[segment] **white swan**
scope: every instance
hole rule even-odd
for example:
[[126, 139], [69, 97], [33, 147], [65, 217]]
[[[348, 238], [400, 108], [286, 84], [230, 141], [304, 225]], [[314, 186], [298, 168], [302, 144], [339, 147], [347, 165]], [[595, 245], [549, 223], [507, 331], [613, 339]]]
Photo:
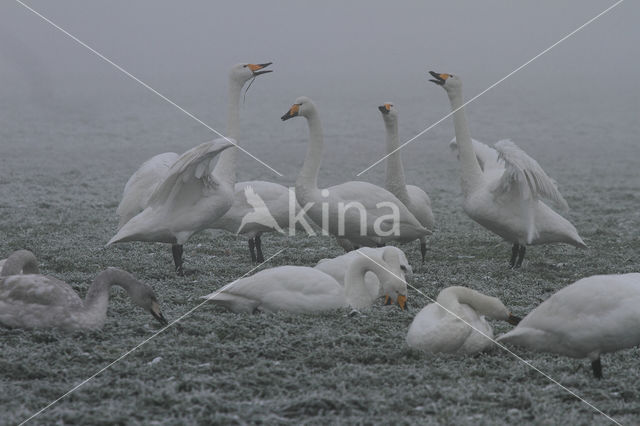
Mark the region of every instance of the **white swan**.
[[549, 352], [576, 358], [589, 358], [592, 362], [593, 374], [598, 378], [603, 377], [600, 355], [640, 345], [640, 273], [629, 273], [618, 275], [597, 275], [582, 279], [558, 291], [528, 314], [516, 328], [498, 338], [498, 341], [525, 347], [535, 351]]
[[135, 279], [131, 274], [116, 268], [108, 268], [97, 276], [88, 291], [84, 301], [80, 299], [76, 292], [66, 283], [50, 276], [38, 275], [14, 275], [0, 278], [0, 325], [13, 328], [52, 328], [75, 329], [97, 329], [102, 327], [106, 318], [110, 286], [117, 285], [123, 287], [128, 293], [134, 303], [150, 312], [162, 325], [168, 324], [161, 312], [155, 295], [151, 287]]
[[[129, 179], [125, 187], [121, 201], [117, 209], [117, 213], [120, 218], [118, 229], [122, 228], [128, 221], [146, 208], [151, 197], [156, 188], [165, 178], [170, 168], [179, 157], [176, 153], [169, 152], [157, 155], [146, 161]], [[272, 63], [257, 64], [241, 63], [233, 66], [229, 74], [229, 87], [227, 129], [227, 136], [231, 138], [237, 138], [237, 125], [239, 118], [239, 105], [242, 88], [248, 80], [262, 74], [271, 72], [271, 70], [263, 70]], [[220, 156], [219, 165], [216, 165], [216, 175], [219, 180], [228, 181], [231, 185], [235, 185], [235, 157], [237, 148], [234, 147]], [[175, 266], [178, 273], [182, 274], [182, 257], [183, 249], [181, 245], [173, 244], [172, 249]]]
[[297, 313], [310, 313], [331, 310], [350, 306], [356, 309], [363, 309], [371, 306], [377, 297], [368, 292], [363, 278], [368, 271], [375, 273], [389, 296], [402, 307], [406, 298], [406, 287], [398, 286], [399, 281], [384, 268], [382, 259], [378, 257], [371, 259], [361, 256], [353, 259], [345, 277], [345, 286], [341, 285], [331, 276], [315, 268], [296, 266], [282, 266], [263, 270], [252, 276], [235, 281], [227, 285], [220, 290], [203, 297], [234, 312], [279, 311], [287, 311]]
[[[404, 252], [399, 248], [392, 246], [376, 248], [363, 247], [331, 259], [323, 259], [318, 262], [314, 268], [324, 272], [331, 276], [343, 286], [347, 270], [354, 259], [358, 257], [367, 256], [374, 258], [380, 258], [384, 261], [384, 265], [400, 282], [406, 289], [406, 281], [412, 274], [412, 269], [408, 261]], [[374, 273], [368, 272], [365, 276], [365, 285], [372, 297], [376, 297], [386, 296], [378, 278]], [[387, 297], [385, 304], [391, 300]]]
[[486, 350], [491, 347], [493, 343], [489, 338], [493, 338], [493, 329], [484, 317], [507, 321], [512, 324], [517, 324], [520, 319], [512, 315], [498, 298], [488, 296], [466, 287], [455, 286], [446, 288], [439, 293], [436, 303], [429, 304], [418, 313], [411, 324], [406, 338], [407, 344], [411, 347], [422, 351], [434, 353], [438, 352], [471, 354]]
[[[474, 139], [471, 139], [476, 158], [480, 167], [487, 178], [496, 178], [504, 173], [505, 165], [504, 160], [501, 158], [499, 153], [493, 148], [481, 142]], [[451, 150], [457, 153], [458, 149], [456, 138], [454, 137], [449, 144]]]
[[437, 74], [431, 70], [432, 81], [445, 89], [450, 99], [461, 165], [461, 182], [464, 198], [463, 209], [472, 219], [512, 244], [511, 267], [519, 267], [522, 263], [527, 245], [543, 244], [561, 242], [584, 248], [586, 246], [571, 223], [542, 202], [540, 198], [546, 198], [556, 203], [564, 210], [568, 209], [567, 203], [559, 192], [554, 181], [550, 179], [536, 161], [510, 141], [506, 140], [498, 142], [495, 147], [505, 164], [504, 172], [495, 175], [483, 173], [477, 160], [467, 126], [463, 106], [462, 83], [459, 77], [449, 74]]
[[13, 253], [6, 259], [0, 260], [0, 277], [4, 276], [24, 274], [39, 274], [39, 269], [37, 259], [31, 251], [25, 250], [18, 250]]
[[[182, 245], [194, 234], [209, 227], [231, 207], [233, 200], [233, 186], [228, 182], [218, 179], [212, 174], [215, 158], [222, 151], [233, 146], [233, 143], [225, 139], [218, 139], [211, 142], [206, 142], [184, 153], [172, 164], [163, 181], [159, 183], [149, 200], [145, 209], [127, 222], [107, 244], [131, 241], [163, 242], [172, 244], [176, 269], [180, 274], [182, 271]], [[177, 255], [176, 248], [180, 248]]]
[[323, 150], [323, 139], [321, 126], [316, 107], [308, 97], [299, 97], [288, 112], [281, 117], [283, 121], [298, 116], [306, 117], [309, 127], [310, 141], [304, 163], [296, 182], [296, 198], [309, 217], [326, 232], [340, 238], [344, 237], [354, 244], [360, 246], [373, 246], [382, 245], [390, 241], [407, 242], [422, 238], [429, 233], [398, 198], [385, 189], [367, 182], [353, 181], [333, 186], [322, 190], [318, 188], [317, 181]]
[[[424, 227], [432, 231], [435, 226], [434, 218], [431, 207], [431, 201], [428, 195], [420, 188], [414, 185], [406, 185], [403, 165], [399, 149], [398, 132], [398, 114], [396, 109], [392, 103], [388, 102], [378, 107], [382, 115], [386, 130], [386, 145], [388, 156], [386, 162], [386, 175], [385, 188], [395, 195], [409, 210]], [[426, 250], [426, 237], [420, 237], [420, 245], [422, 261], [425, 262]]]

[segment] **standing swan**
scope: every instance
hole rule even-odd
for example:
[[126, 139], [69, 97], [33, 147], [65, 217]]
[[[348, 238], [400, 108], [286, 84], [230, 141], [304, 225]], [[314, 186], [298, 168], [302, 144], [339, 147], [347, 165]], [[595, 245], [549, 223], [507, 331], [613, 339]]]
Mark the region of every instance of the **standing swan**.
[[6, 259], [0, 261], [0, 277], [4, 276], [24, 274], [39, 274], [39, 269], [36, 256], [31, 251], [25, 250], [18, 250], [13, 253]]
[[129, 273], [116, 268], [109, 268], [99, 274], [91, 285], [83, 302], [68, 284], [50, 276], [38, 275], [14, 275], [0, 278], [0, 324], [7, 327], [18, 328], [61, 328], [69, 330], [78, 329], [98, 329], [102, 327], [106, 318], [110, 286], [117, 285], [123, 287], [128, 293], [134, 303], [148, 311], [163, 325], [168, 324], [161, 312], [155, 295], [151, 287], [137, 280]]
[[163, 181], [159, 183], [149, 200], [147, 207], [127, 222], [107, 244], [132, 241], [163, 242], [172, 244], [177, 273], [182, 274], [182, 245], [194, 234], [208, 228], [229, 209], [233, 201], [233, 187], [231, 183], [216, 178], [212, 173], [214, 161], [220, 152], [234, 145], [226, 139], [218, 139], [211, 142], [204, 143], [184, 153], [172, 165]]
[[355, 245], [366, 246], [382, 245], [389, 241], [407, 242], [422, 238], [430, 233], [414, 216], [400, 200], [387, 190], [367, 182], [351, 181], [320, 190], [317, 184], [317, 180], [323, 152], [323, 138], [320, 120], [315, 105], [308, 97], [299, 97], [289, 111], [280, 118], [284, 121], [297, 116], [306, 117], [309, 126], [310, 142], [305, 160], [296, 182], [296, 198], [311, 219], [326, 232], [341, 238], [345, 238]]
[[[165, 178], [170, 168], [180, 156], [175, 153], [170, 152], [157, 155], [146, 161], [129, 179], [125, 187], [121, 201], [117, 209], [117, 213], [120, 218], [118, 227], [119, 231], [128, 221], [146, 208], [152, 195], [156, 188]], [[272, 63], [257, 64], [241, 63], [232, 67], [229, 76], [229, 87], [227, 125], [227, 136], [237, 139], [239, 115], [239, 106], [242, 89], [247, 80], [272, 71], [263, 69]], [[219, 165], [216, 165], [215, 172], [217, 178], [228, 182], [233, 186], [236, 180], [235, 169], [235, 157], [237, 148], [235, 146], [220, 156]], [[176, 270], [179, 274], [183, 274], [182, 263], [183, 247], [178, 244], [173, 244], [172, 251]]]
[[[433, 214], [431, 208], [431, 202], [429, 196], [419, 187], [412, 185], [406, 185], [403, 165], [399, 149], [398, 132], [398, 115], [397, 111], [392, 103], [386, 103], [378, 107], [381, 113], [386, 129], [386, 145], [388, 156], [386, 162], [386, 177], [385, 188], [395, 195], [409, 210], [424, 227], [433, 231], [435, 223]], [[424, 264], [426, 253], [426, 237], [420, 237], [420, 246], [422, 261]]]
[[298, 313], [310, 313], [331, 310], [350, 306], [356, 309], [363, 309], [371, 306], [377, 297], [367, 290], [364, 278], [366, 273], [370, 271], [377, 275], [386, 293], [404, 309], [406, 298], [406, 285], [403, 287], [397, 278], [392, 276], [384, 267], [384, 261], [378, 257], [369, 259], [363, 256], [353, 259], [346, 274], [344, 286], [340, 285], [333, 277], [317, 269], [298, 266], [282, 266], [263, 270], [252, 276], [235, 281], [225, 286], [221, 291], [217, 291], [203, 297], [234, 312], [283, 311]]
[[494, 319], [503, 320], [515, 325], [521, 320], [511, 314], [499, 299], [488, 296], [466, 287], [455, 286], [446, 288], [440, 292], [437, 298], [437, 303], [432, 303], [423, 308], [416, 316], [410, 326], [406, 340], [410, 347], [427, 352], [436, 353], [441, 352], [471, 354], [483, 351], [491, 347], [493, 343], [489, 338], [493, 338], [493, 329], [483, 316]]
[[498, 338], [498, 341], [528, 348], [535, 351], [549, 352], [576, 358], [589, 358], [592, 362], [592, 370], [596, 378], [602, 378], [601, 354], [608, 353], [640, 345], [640, 273], [629, 273], [620, 275], [598, 275], [585, 278], [559, 290], [527, 315], [516, 328]]
[[467, 125], [463, 106], [462, 83], [459, 77], [449, 74], [439, 74], [431, 71], [431, 81], [443, 87], [449, 96], [454, 119], [454, 124], [461, 165], [461, 182], [464, 198], [463, 207], [465, 212], [478, 223], [513, 244], [510, 266], [516, 268], [521, 266], [527, 245], [543, 244], [561, 242], [583, 248], [587, 247], [572, 224], [545, 204], [539, 198], [546, 198], [556, 203], [564, 210], [568, 210], [567, 204], [557, 188], [554, 181], [549, 178], [537, 162], [516, 146], [513, 142], [506, 140], [496, 143], [495, 147], [505, 164], [504, 172], [499, 174], [483, 173], [476, 156]]

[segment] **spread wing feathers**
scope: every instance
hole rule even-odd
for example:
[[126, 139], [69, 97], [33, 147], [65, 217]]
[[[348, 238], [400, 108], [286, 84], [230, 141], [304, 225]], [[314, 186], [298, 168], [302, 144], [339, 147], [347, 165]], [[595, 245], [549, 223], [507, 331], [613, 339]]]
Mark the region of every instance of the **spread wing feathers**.
[[[504, 160], [500, 157], [498, 152], [493, 148], [486, 144], [474, 139], [472, 139], [473, 148], [478, 162], [482, 170], [486, 171], [487, 169], [504, 168]], [[458, 149], [456, 138], [454, 137], [449, 144], [451, 151], [457, 151]]]
[[507, 193], [516, 188], [523, 200], [534, 202], [541, 198], [547, 199], [553, 202], [564, 212], [568, 211], [568, 204], [557, 188], [555, 181], [548, 176], [537, 162], [518, 147], [510, 140], [503, 140], [496, 143], [495, 147], [499, 154], [499, 158], [505, 162], [505, 170], [493, 191], [496, 195]]
[[229, 142], [224, 139], [217, 139], [210, 142], [206, 142], [191, 149], [182, 154], [171, 166], [163, 182], [156, 188], [149, 201], [149, 205], [160, 203], [161, 205], [174, 194], [179, 192], [182, 186], [200, 181], [203, 186], [208, 185], [216, 188], [217, 183], [211, 174], [215, 165], [215, 158], [221, 151], [234, 145], [234, 143]]
[[169, 152], [154, 156], [145, 162], [129, 179], [123, 192], [123, 197], [118, 207], [116, 212], [120, 219], [118, 229], [145, 208], [156, 187], [162, 182], [171, 166], [179, 157], [177, 153]]

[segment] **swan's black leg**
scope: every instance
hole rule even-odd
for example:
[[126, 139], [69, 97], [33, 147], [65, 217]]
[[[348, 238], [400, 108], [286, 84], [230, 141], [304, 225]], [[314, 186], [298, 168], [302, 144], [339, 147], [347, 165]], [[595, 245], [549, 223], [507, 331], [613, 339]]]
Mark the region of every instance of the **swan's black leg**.
[[420, 245], [421, 255], [422, 259], [422, 263], [426, 262], [425, 261], [426, 255], [426, 242], [421, 242]]
[[175, 270], [178, 275], [184, 276], [183, 263], [183, 246], [178, 244], [172, 244], [172, 253], [175, 266]]
[[519, 268], [522, 264], [524, 257], [525, 257], [526, 247], [525, 245], [521, 245], [519, 248], [518, 259], [516, 263], [515, 268]]
[[254, 239], [255, 241], [257, 256], [257, 262], [260, 263], [264, 262], [264, 258], [261, 246], [261, 239], [260, 235], [256, 235]]
[[596, 359], [597, 360], [592, 361], [592, 368], [594, 376], [598, 379], [602, 379], [602, 367], [600, 358]]
[[248, 242], [250, 253], [251, 258], [251, 262], [254, 263], [256, 262], [255, 245], [254, 240], [253, 238], [249, 238]]
[[515, 267], [517, 256], [518, 258], [519, 245], [518, 243], [514, 243], [512, 247], [512, 255], [510, 261], [510, 268], [514, 268]]

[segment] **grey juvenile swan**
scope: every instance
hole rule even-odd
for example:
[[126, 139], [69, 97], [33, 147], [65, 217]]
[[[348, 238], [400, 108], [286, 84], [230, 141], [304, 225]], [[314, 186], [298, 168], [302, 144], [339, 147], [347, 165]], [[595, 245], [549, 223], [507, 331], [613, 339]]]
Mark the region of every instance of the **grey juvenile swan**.
[[82, 329], [100, 329], [105, 322], [111, 286], [118, 285], [126, 290], [134, 303], [150, 312], [162, 325], [166, 325], [167, 321], [162, 314], [155, 294], [150, 286], [137, 280], [129, 273], [120, 269], [111, 267], [98, 274], [90, 287], [84, 300], [66, 283], [53, 277], [37, 274], [13, 275], [0, 278], [0, 324], [6, 327], [17, 328], [60, 328], [69, 330]]

